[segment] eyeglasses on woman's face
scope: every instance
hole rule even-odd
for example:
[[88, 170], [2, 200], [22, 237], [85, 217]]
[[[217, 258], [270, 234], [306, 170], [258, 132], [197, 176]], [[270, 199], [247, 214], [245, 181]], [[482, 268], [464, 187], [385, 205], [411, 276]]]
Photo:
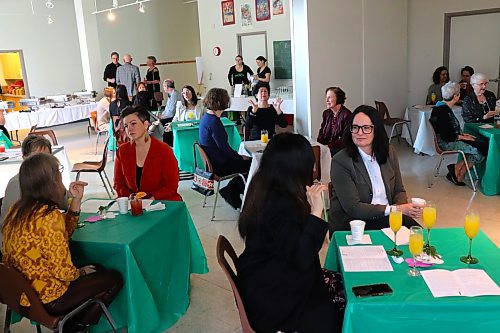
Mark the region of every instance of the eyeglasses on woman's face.
[[372, 133], [374, 126], [372, 125], [366, 125], [362, 126], [356, 125], [352, 124], [354, 125], [351, 125], [350, 130], [351, 133], [356, 134], [358, 133], [360, 129], [362, 130], [363, 134], [368, 134]]

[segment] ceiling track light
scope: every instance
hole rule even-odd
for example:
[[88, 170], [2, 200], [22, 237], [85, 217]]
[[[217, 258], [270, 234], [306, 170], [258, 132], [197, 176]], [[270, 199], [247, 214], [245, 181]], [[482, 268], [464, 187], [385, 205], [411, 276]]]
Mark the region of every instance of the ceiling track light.
[[116, 17], [112, 10], [110, 9], [107, 16], [108, 20], [113, 21], [114, 21]]
[[145, 13], [145, 7], [144, 3], [148, 2], [153, 0], [136, 0], [136, 1], [123, 4], [119, 4], [118, 0], [113, 0], [112, 5], [111, 7], [107, 8], [99, 9], [98, 11], [97, 4], [97, 0], [94, 0], [94, 12], [91, 13], [93, 14], [108, 13], [108, 17], [109, 15], [110, 10], [115, 10], [131, 6], [135, 6], [137, 5], [140, 7], [138, 8], [140, 13]]
[[50, 9], [53, 9], [54, 7], [54, 0], [47, 0], [45, 4], [46, 7]]

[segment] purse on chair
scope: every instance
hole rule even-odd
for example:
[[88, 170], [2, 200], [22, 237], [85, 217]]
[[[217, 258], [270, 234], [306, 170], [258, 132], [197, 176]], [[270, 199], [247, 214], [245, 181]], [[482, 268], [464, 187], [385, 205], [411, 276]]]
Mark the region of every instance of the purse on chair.
[[196, 167], [193, 180], [192, 186], [191, 188], [201, 194], [206, 196], [210, 196], [214, 194], [214, 175], [212, 172], [206, 171], [200, 168]]
[[[204, 169], [198, 167], [197, 160], [196, 149], [193, 149], [195, 171], [193, 181], [191, 188], [201, 194], [205, 196], [210, 196], [214, 194], [215, 173], [206, 170], [210, 169], [206, 165]], [[199, 143], [195, 143], [194, 148], [197, 144]]]

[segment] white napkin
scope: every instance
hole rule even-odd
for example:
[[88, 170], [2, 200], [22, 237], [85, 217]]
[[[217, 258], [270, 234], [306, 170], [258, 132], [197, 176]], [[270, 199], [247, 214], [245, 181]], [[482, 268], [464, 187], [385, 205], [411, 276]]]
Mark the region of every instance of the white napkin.
[[371, 238], [369, 234], [364, 234], [362, 239], [360, 240], [353, 240], [352, 235], [348, 234], [349, 235], [346, 235], [347, 244], [349, 245], [366, 244], [372, 244]]
[[166, 208], [165, 204], [159, 202], [155, 204], [153, 204], [151, 205], [145, 208], [145, 209], [147, 212], [163, 210]]
[[485, 125], [481, 125], [478, 127], [485, 129], [493, 128], [494, 126], [487, 124], [483, 124]]
[[[397, 235], [397, 245], [406, 245], [409, 243], [410, 231], [406, 226], [402, 226], [398, 232]], [[394, 232], [389, 228], [385, 228], [380, 230], [389, 238], [394, 242]]]

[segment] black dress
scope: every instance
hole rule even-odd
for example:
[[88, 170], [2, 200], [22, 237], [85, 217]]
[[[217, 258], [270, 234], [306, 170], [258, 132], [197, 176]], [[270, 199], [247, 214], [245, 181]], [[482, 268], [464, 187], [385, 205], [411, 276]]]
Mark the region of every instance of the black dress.
[[[152, 68], [154, 69], [148, 69], [146, 75], [146, 81], [156, 81], [156, 80], [160, 81], [160, 76], [159, 71], [157, 67]], [[161, 92], [160, 87], [160, 83], [156, 83], [154, 84], [147, 84], [146, 86], [147, 90], [153, 94], [156, 92]]]
[[326, 222], [312, 215], [300, 218], [293, 208], [295, 200], [275, 194], [270, 196], [268, 202], [274, 207], [263, 210], [272, 212], [270, 216], [265, 216], [265, 222], [259, 230], [254, 230], [245, 237], [245, 250], [237, 260], [237, 284], [243, 300], [250, 323], [256, 332], [275, 332], [279, 330], [287, 332], [324, 333], [339, 332], [339, 307], [329, 298], [327, 286], [322, 279], [322, 270], [318, 254], [329, 226]]
[[245, 126], [250, 129], [250, 133], [249, 140], [260, 140], [261, 136], [261, 130], [267, 130], [270, 139], [275, 133], [275, 124], [279, 125], [281, 128], [285, 128], [289, 125], [283, 113], [278, 115], [273, 105], [268, 106], [270, 107], [264, 108], [258, 108], [256, 114], [252, 113], [252, 106], [248, 107], [247, 114], [245, 121]]

